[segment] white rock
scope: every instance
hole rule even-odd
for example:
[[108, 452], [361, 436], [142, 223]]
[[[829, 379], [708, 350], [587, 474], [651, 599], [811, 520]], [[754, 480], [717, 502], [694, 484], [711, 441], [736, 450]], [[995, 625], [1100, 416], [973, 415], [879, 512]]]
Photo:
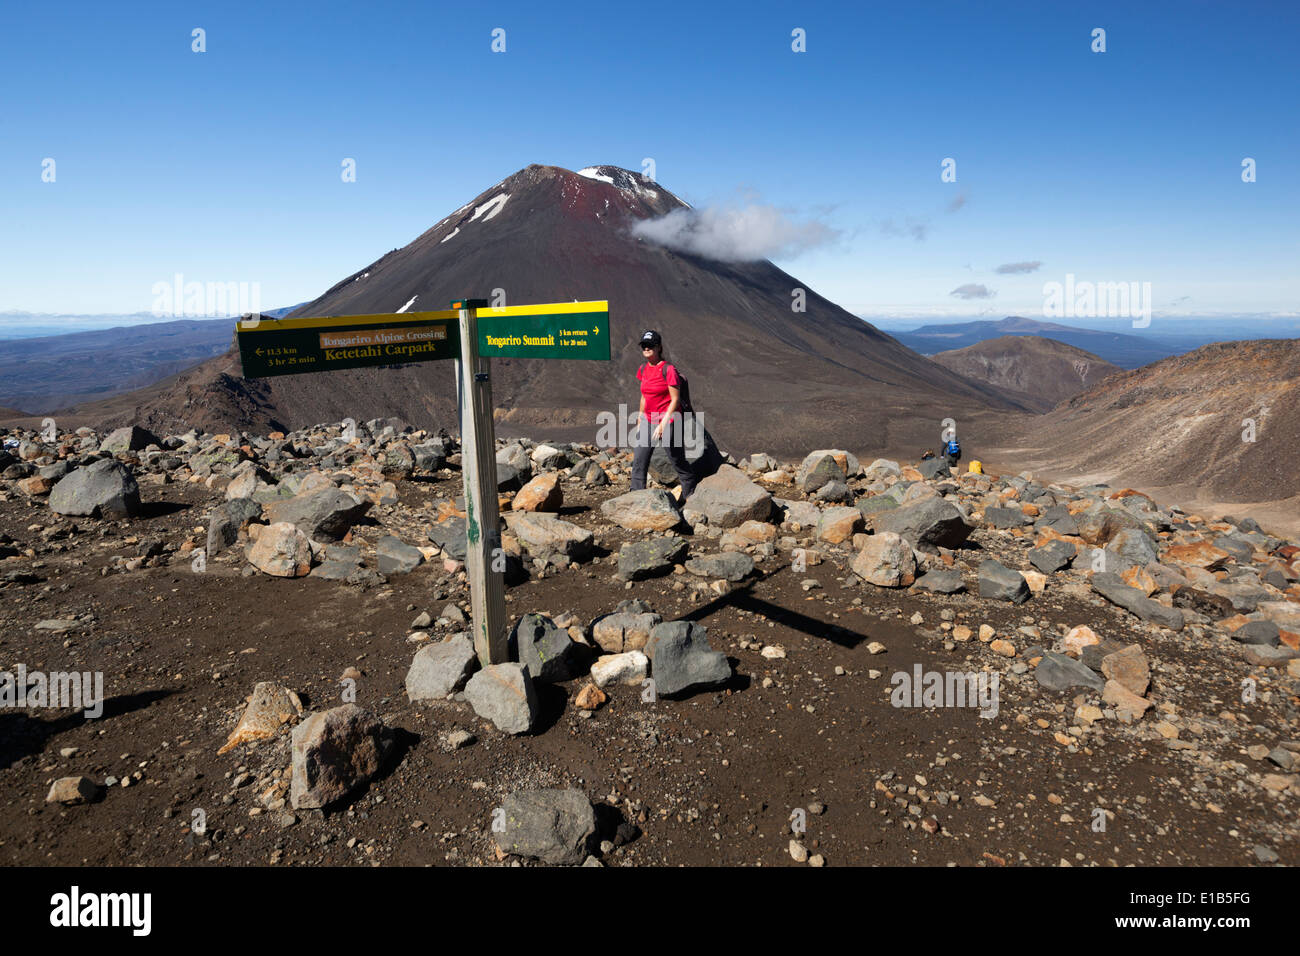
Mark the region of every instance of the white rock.
[[591, 666], [591, 676], [596, 685], [602, 688], [612, 683], [638, 683], [646, 676], [649, 661], [646, 655], [638, 650], [623, 653], [601, 656]]

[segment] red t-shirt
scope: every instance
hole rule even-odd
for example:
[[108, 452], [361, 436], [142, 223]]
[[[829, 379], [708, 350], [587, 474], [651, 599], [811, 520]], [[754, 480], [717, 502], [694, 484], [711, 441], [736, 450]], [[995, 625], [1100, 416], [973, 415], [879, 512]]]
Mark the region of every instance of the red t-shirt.
[[644, 364], [638, 369], [637, 376], [641, 383], [640, 388], [645, 401], [646, 413], [652, 425], [658, 423], [671, 404], [671, 397], [668, 387], [680, 388], [680, 382], [674, 365], [661, 363], [657, 365]]

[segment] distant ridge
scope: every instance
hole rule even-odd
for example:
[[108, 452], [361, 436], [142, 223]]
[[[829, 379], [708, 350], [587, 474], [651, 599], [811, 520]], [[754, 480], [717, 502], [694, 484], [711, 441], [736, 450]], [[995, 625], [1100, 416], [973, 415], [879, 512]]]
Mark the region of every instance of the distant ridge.
[[1034, 335], [1056, 340], [1092, 353], [1121, 368], [1132, 369], [1177, 354], [1178, 350], [1141, 336], [1079, 328], [1018, 316], [1011, 316], [998, 321], [978, 321], [945, 325], [927, 325], [909, 332], [893, 332], [898, 341], [924, 355], [964, 348], [987, 340], [1009, 335]]
[[1046, 412], [1062, 401], [1087, 389], [1106, 377], [1122, 371], [1119, 367], [1087, 351], [1052, 339], [1034, 335], [1006, 335], [957, 350], [940, 352], [931, 357], [937, 362], [968, 378], [988, 383], [1026, 407], [1036, 411]]
[[1296, 466], [1295, 449], [1300, 438], [1300, 339], [1282, 339], [1216, 343], [1136, 370], [1113, 375], [1029, 423], [1019, 451], [1027, 458], [1039, 454], [1051, 460], [1054, 471], [1111, 476], [1114, 480], [1141, 487], [1186, 487], [1224, 501], [1271, 501], [1300, 495], [1300, 470]]

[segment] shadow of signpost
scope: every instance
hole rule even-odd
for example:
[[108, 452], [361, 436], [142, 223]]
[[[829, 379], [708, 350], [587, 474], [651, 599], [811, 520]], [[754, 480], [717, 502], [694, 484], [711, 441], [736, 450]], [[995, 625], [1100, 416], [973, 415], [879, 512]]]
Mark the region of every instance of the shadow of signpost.
[[827, 639], [841, 647], [852, 648], [867, 640], [868, 636], [851, 630], [840, 625], [832, 625], [797, 611], [772, 603], [753, 594], [754, 586], [772, 575], [775, 570], [756, 578], [709, 602], [684, 615], [679, 619], [700, 623], [728, 606], [762, 615], [772, 622], [812, 636]]

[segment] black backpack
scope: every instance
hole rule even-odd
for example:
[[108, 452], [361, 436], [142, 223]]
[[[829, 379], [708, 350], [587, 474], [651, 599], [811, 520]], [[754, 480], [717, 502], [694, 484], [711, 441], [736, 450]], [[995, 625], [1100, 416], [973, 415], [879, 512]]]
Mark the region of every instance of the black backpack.
[[[678, 411], [684, 414], [693, 414], [694, 410], [691, 401], [688, 381], [686, 377], [681, 373], [680, 369], [673, 366], [677, 370], [677, 374], [679, 381], [679, 397], [680, 399]], [[661, 366], [661, 373], [666, 383], [666, 374], [669, 364], [665, 361]]]

